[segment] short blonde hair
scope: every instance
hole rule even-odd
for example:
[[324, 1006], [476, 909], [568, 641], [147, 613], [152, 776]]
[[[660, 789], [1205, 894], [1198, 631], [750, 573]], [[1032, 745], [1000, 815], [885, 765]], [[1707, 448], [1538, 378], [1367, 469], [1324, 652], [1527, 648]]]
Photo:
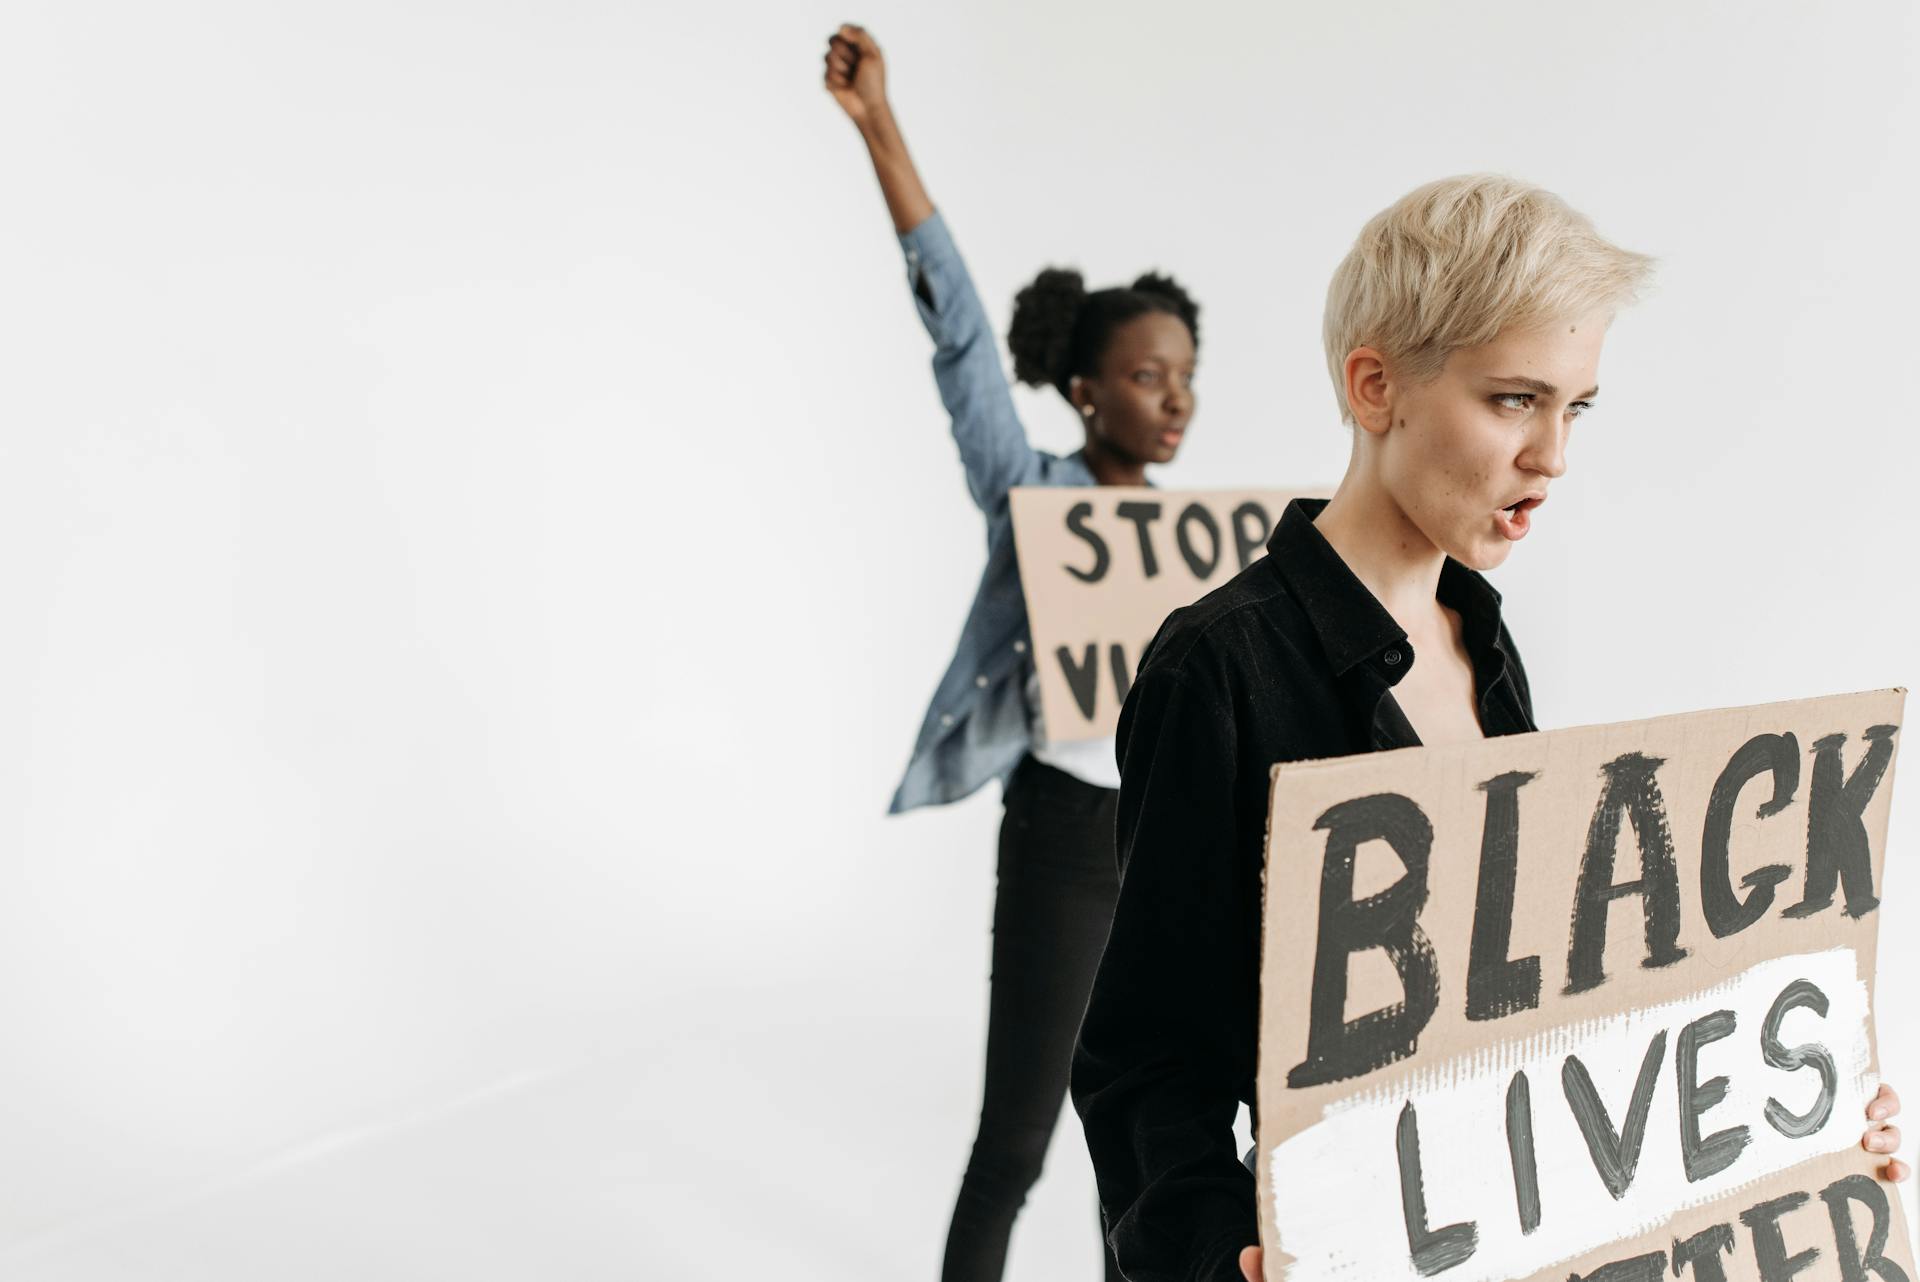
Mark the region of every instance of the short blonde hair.
[[1372, 218], [1334, 274], [1328, 290], [1323, 331], [1328, 364], [1344, 422], [1354, 421], [1346, 393], [1345, 360], [1356, 347], [1373, 346], [1395, 364], [1398, 373], [1418, 383], [1437, 376], [1452, 352], [1488, 342], [1508, 327], [1525, 327], [1600, 310], [1610, 313], [1634, 300], [1650, 275], [1653, 259], [1615, 246], [1598, 235], [1590, 220], [1549, 191], [1502, 176], [1483, 174], [1442, 179], [1415, 189]]

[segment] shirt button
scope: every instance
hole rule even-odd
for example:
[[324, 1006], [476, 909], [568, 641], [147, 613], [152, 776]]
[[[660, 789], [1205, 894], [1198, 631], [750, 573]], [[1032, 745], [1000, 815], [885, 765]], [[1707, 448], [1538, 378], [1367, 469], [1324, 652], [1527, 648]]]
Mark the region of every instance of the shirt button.
[[1397, 649], [1390, 649], [1384, 653], [1383, 659], [1385, 663], [1390, 666], [1396, 666], [1402, 662], [1402, 652]]
[[940, 718], [940, 724], [944, 727], [951, 727], [954, 722], [954, 717], [950, 714], [942, 714]]
[[1023, 640], [1016, 640], [1013, 644], [1013, 649], [1015, 653], [1024, 654], [1027, 650], [1027, 643]]

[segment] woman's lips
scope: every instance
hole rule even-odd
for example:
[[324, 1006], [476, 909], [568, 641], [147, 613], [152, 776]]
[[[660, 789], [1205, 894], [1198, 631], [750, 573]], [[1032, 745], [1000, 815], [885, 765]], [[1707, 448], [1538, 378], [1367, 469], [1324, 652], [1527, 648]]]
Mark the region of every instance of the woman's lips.
[[1161, 432], [1159, 439], [1163, 447], [1170, 449], [1177, 448], [1184, 436], [1185, 428], [1169, 428]]
[[1544, 498], [1529, 497], [1495, 513], [1496, 525], [1507, 540], [1516, 542], [1525, 537], [1530, 528], [1530, 512], [1544, 502]]

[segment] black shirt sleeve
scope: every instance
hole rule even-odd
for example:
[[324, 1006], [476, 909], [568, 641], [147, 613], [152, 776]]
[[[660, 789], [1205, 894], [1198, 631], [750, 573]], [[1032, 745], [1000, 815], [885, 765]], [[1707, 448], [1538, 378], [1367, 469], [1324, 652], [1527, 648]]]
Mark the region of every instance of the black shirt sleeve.
[[1084, 1125], [1112, 1245], [1123, 1272], [1134, 1282], [1240, 1281], [1237, 1254], [1258, 1241], [1254, 1178], [1239, 1158], [1232, 1129], [1242, 1092], [1253, 1081], [1257, 1038], [1259, 867], [1246, 858], [1260, 843], [1239, 830], [1247, 820], [1235, 794], [1252, 781], [1236, 781], [1236, 728], [1224, 684], [1176, 664], [1147, 662], [1126, 704], [1118, 731], [1122, 770], [1116, 833], [1122, 880], [1114, 921], [1075, 1052], [1071, 1093]]

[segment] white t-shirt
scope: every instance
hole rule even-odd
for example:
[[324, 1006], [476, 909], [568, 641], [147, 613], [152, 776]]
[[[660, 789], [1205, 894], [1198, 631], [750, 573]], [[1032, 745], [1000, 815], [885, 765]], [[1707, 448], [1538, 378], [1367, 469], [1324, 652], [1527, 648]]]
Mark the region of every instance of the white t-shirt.
[[1030, 752], [1038, 760], [1094, 786], [1117, 790], [1120, 783], [1116, 739], [1111, 736], [1099, 739], [1049, 743], [1046, 737], [1036, 668], [1028, 667], [1025, 690], [1030, 730]]

